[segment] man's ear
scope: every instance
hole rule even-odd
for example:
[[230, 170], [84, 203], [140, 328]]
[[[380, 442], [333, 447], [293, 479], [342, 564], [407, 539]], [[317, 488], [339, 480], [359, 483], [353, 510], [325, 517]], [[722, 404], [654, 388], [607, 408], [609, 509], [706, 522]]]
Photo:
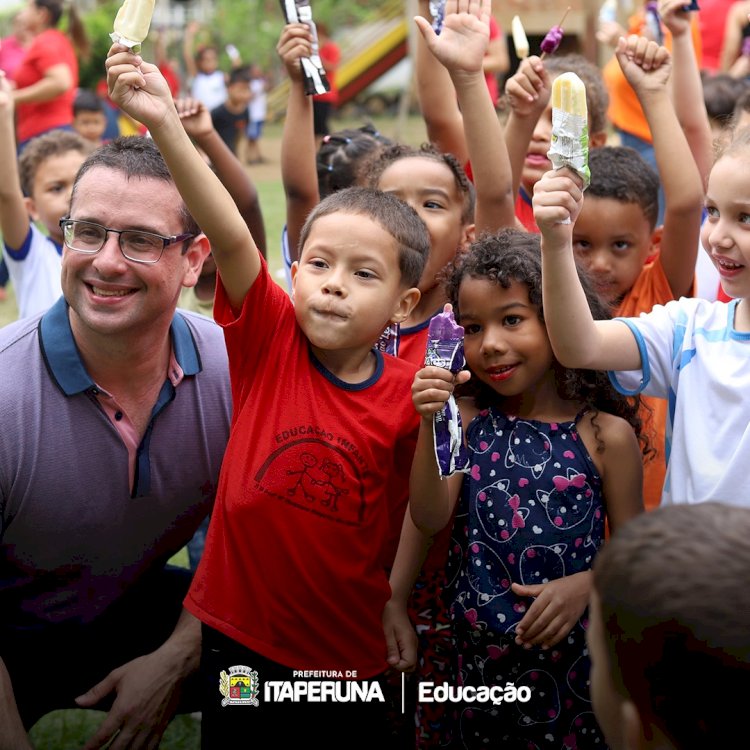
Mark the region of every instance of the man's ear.
[[184, 254], [185, 259], [187, 260], [188, 266], [183, 277], [182, 285], [186, 287], [194, 287], [198, 280], [204, 262], [210, 253], [211, 249], [210, 243], [206, 235], [201, 233], [190, 241], [190, 244]]
[[414, 287], [403, 290], [401, 294], [391, 319], [391, 323], [401, 323], [408, 318], [409, 315], [414, 309], [418, 303], [421, 296], [421, 293], [418, 288]]
[[605, 145], [607, 141], [607, 131], [600, 131], [589, 134], [589, 147], [594, 148], [601, 147]]

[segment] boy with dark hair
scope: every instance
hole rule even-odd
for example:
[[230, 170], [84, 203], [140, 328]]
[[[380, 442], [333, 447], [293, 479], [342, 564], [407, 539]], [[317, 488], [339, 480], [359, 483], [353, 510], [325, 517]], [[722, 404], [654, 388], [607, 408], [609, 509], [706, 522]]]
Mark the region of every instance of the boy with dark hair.
[[664, 507], [631, 520], [606, 544], [594, 562], [594, 582], [589, 611], [588, 643], [592, 661], [591, 688], [595, 712], [612, 750], [696, 750], [737, 747], [746, 732], [747, 697], [750, 691], [750, 590], [745, 583], [750, 565], [750, 510], [712, 502]]
[[210, 111], [214, 127], [228, 147], [236, 154], [238, 137], [244, 137], [248, 122], [248, 106], [252, 97], [250, 85], [250, 75], [247, 68], [238, 68], [231, 71], [227, 88], [227, 95], [224, 102]]
[[77, 92], [73, 107], [73, 129], [89, 144], [91, 151], [103, 144], [103, 135], [107, 126], [107, 119], [102, 100], [91, 90], [82, 89]]
[[[29, 317], [50, 307], [61, 295], [60, 274], [63, 237], [58, 221], [67, 214], [75, 176], [87, 153], [86, 144], [77, 134], [56, 129], [31, 141], [17, 161], [14, 127], [14, 109], [11, 88], [4, 76], [0, 76], [0, 163], [5, 171], [0, 182], [0, 224], [4, 245], [3, 253], [15, 291], [20, 318]], [[35, 222], [41, 225], [48, 236], [38, 229]]]
[[338, 192], [316, 207], [303, 229], [301, 259], [293, 268], [294, 304], [273, 280], [230, 196], [194, 149], [180, 123], [166, 83], [155, 67], [115, 44], [107, 61], [109, 89], [118, 105], [147, 126], [171, 170], [183, 198], [210, 241], [220, 276], [214, 315], [225, 331], [234, 401], [233, 426], [205, 551], [185, 605], [203, 622], [203, 672], [207, 682], [201, 734], [206, 748], [231, 742], [249, 730], [262, 736], [274, 735], [293, 747], [309, 741], [311, 728], [325, 722], [327, 747], [385, 747], [385, 709], [381, 702], [350, 702], [344, 709], [329, 703], [277, 703], [263, 699], [251, 713], [223, 708], [220, 673], [235, 665], [249, 665], [262, 680], [295, 680], [294, 670], [325, 671], [325, 676], [377, 682], [389, 666], [404, 668], [414, 661], [414, 635], [403, 608], [392, 603], [387, 575], [388, 542], [405, 519], [406, 484], [417, 432], [417, 417], [408, 404], [415, 367], [373, 349], [385, 326], [405, 320], [420, 297], [416, 286], [429, 251], [429, 237], [416, 212], [397, 198], [362, 188]]

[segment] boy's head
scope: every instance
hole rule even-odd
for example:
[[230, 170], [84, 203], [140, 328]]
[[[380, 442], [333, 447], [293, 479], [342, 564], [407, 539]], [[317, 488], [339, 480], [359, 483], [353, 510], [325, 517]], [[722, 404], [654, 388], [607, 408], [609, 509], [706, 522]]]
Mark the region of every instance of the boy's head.
[[377, 158], [366, 167], [370, 186], [398, 197], [414, 208], [427, 226], [431, 243], [430, 256], [419, 285], [423, 293], [437, 286], [439, 273], [455, 256], [457, 252], [467, 247], [474, 237], [475, 190], [454, 155], [441, 152], [428, 143], [418, 148], [396, 144], [382, 150]]
[[73, 110], [74, 115], [73, 124], [74, 130], [82, 137], [93, 144], [100, 145], [107, 122], [102, 101], [94, 91], [83, 89], [78, 92], [74, 101]]
[[196, 66], [199, 72], [208, 75], [212, 74], [218, 69], [219, 61], [217, 48], [210, 45], [199, 47], [194, 57]]
[[372, 189], [353, 187], [332, 194], [319, 203], [306, 220], [300, 236], [300, 259], [292, 268], [295, 309], [299, 324], [314, 347], [325, 350], [339, 350], [373, 346], [389, 322], [402, 323], [417, 303], [419, 295], [416, 285], [422, 273], [430, 245], [426, 227], [415, 211], [399, 199]]
[[749, 88], [747, 83], [743, 80], [736, 79], [727, 74], [704, 74], [702, 80], [705, 105], [714, 138], [720, 140], [724, 139], [732, 125], [733, 115], [738, 98]]
[[232, 107], [236, 109], [243, 109], [247, 107], [252, 97], [252, 93], [250, 87], [251, 76], [249, 70], [245, 67], [234, 69], [231, 71], [227, 88], [227, 103]]
[[623, 147], [601, 147], [591, 151], [589, 155], [591, 183], [586, 192], [583, 206], [573, 230], [573, 247], [577, 259], [589, 273], [600, 294], [611, 304], [617, 304], [632, 288], [652, 250], [658, 209], [658, 176], [634, 149]]
[[[545, 69], [552, 81], [564, 72], [573, 72], [585, 83], [588, 115], [589, 144], [592, 149], [604, 145], [607, 137], [607, 113], [609, 97], [599, 68], [579, 54], [554, 55], [544, 60]], [[533, 185], [552, 167], [547, 155], [551, 144], [552, 126], [552, 105], [551, 100], [537, 122], [522, 170], [521, 183], [529, 196], [533, 194]]]
[[746, 581], [750, 563], [750, 509], [707, 502], [663, 507], [632, 520], [610, 539], [595, 560], [588, 640], [592, 662], [591, 691], [595, 712], [612, 750], [659, 747], [686, 750], [735, 747], [746, 732], [746, 704], [750, 689], [750, 590]]
[[19, 178], [27, 210], [34, 221], [39, 221], [56, 241], [60, 242], [62, 237], [58, 221], [68, 213], [71, 196], [75, 179], [89, 149], [79, 135], [68, 131], [54, 130], [29, 141], [19, 159]]

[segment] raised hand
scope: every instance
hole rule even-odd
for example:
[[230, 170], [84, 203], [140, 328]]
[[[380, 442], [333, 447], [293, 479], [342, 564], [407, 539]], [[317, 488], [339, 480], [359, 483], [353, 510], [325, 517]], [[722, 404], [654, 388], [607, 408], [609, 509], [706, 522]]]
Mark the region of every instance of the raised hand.
[[544, 64], [538, 56], [531, 56], [522, 60], [515, 74], [505, 83], [505, 94], [515, 115], [522, 118], [531, 117], [538, 118], [548, 104], [551, 93], [552, 83], [545, 69]]
[[284, 25], [276, 50], [284, 65], [291, 80], [300, 83], [304, 80], [302, 70], [299, 62], [302, 57], [309, 57], [312, 53], [312, 36], [309, 28], [306, 24], [298, 23]]
[[580, 212], [583, 202], [582, 182], [579, 176], [571, 170], [564, 168], [560, 170], [547, 172], [534, 186], [533, 207], [535, 220], [545, 240], [566, 244], [572, 240], [572, 228]]
[[685, 0], [660, 0], [658, 7], [658, 11], [664, 24], [675, 38], [690, 33], [690, 22], [691, 13], [682, 9], [685, 7]]
[[631, 35], [627, 39], [620, 37], [615, 51], [618, 61], [625, 77], [636, 92], [640, 95], [656, 92], [665, 93], [667, 83], [671, 73], [671, 56], [666, 48], [641, 36]]
[[436, 34], [428, 20], [420, 16], [415, 17], [415, 21], [431, 53], [452, 73], [478, 73], [483, 71], [483, 61], [489, 42], [489, 26], [491, 6], [490, 0], [447, 0], [445, 8], [445, 17], [440, 35]]
[[184, 128], [188, 135], [195, 140], [199, 140], [203, 137], [208, 136], [214, 129], [210, 113], [203, 103], [198, 100], [190, 98], [176, 99], [174, 104]]

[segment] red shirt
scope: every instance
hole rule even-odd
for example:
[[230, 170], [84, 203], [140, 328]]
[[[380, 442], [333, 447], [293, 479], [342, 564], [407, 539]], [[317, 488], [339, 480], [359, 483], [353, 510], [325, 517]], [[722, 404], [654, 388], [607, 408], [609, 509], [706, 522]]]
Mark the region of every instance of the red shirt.
[[71, 124], [73, 120], [73, 103], [78, 85], [78, 64], [72, 44], [66, 35], [55, 29], [48, 29], [34, 38], [14, 76], [18, 89], [22, 89], [40, 81], [51, 67], [64, 63], [70, 68], [72, 75], [72, 85], [67, 91], [51, 100], [17, 105], [17, 139], [19, 143], [53, 128]]
[[271, 278], [264, 262], [263, 270], [249, 292], [236, 319], [220, 284], [217, 290], [214, 315], [225, 331], [234, 404], [233, 421], [205, 551], [184, 606], [195, 616], [236, 641], [274, 661], [294, 669], [356, 670], [361, 680], [387, 669], [385, 640], [381, 620], [383, 608], [391, 593], [384, 567], [390, 565], [388, 544], [403, 521], [410, 469], [418, 428], [418, 418], [410, 399], [415, 368], [392, 357], [380, 354], [375, 374], [366, 382], [354, 385], [340, 382], [313, 357], [288, 296]]
[[326, 76], [330, 85], [330, 90], [323, 94], [315, 95], [313, 100], [331, 102], [334, 106], [338, 104], [338, 89], [336, 81], [336, 69], [340, 62], [341, 55], [339, 47], [331, 40], [327, 40], [319, 49], [319, 55], [324, 68], [326, 69]]
[[533, 233], [539, 233], [540, 231], [535, 221], [533, 210], [532, 201], [523, 187], [521, 187], [515, 203], [515, 215], [527, 231]]

